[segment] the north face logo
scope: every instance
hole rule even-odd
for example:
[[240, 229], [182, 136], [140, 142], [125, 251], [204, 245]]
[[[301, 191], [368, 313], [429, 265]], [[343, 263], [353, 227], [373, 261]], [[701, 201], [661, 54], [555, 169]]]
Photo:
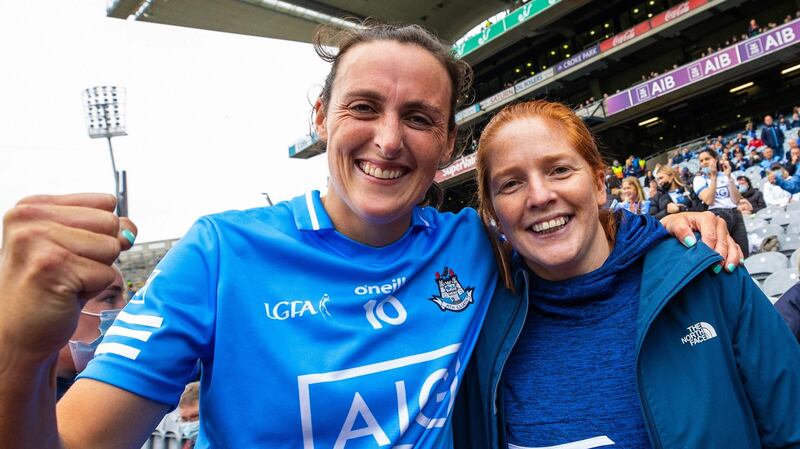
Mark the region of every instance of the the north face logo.
[[687, 326], [688, 334], [684, 337], [680, 339], [683, 344], [689, 343], [692, 346], [711, 339], [717, 337], [717, 334], [713, 326], [705, 322], [700, 322], [688, 327]]

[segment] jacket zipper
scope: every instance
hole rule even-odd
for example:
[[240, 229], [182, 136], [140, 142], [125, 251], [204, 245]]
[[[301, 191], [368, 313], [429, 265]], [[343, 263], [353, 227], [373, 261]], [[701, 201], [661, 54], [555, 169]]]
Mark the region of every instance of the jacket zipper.
[[642, 376], [642, 371], [639, 359], [642, 345], [650, 326], [654, 319], [674, 296], [679, 291], [687, 284], [704, 270], [708, 268], [706, 264], [707, 259], [713, 259], [716, 257], [709, 257], [696, 265], [696, 268], [677, 285], [671, 293], [662, 300], [657, 310], [649, 320], [645, 329], [638, 343], [636, 364], [637, 366], [637, 388], [639, 392], [639, 397], [645, 417], [649, 433], [655, 449], [661, 449], [663, 446], [661, 441], [646, 399], [643, 386], [641, 382]]

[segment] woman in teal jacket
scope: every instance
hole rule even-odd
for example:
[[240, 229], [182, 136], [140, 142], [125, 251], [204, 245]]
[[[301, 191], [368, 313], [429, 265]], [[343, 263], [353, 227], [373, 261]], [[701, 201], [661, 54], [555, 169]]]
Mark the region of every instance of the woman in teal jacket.
[[453, 435], [457, 448], [591, 448], [596, 447], [717, 448], [800, 447], [800, 349], [785, 324], [742, 268], [729, 276], [718, 276], [720, 258], [702, 244], [686, 252], [670, 239], [651, 217], [599, 210], [606, 200], [603, 185], [604, 165], [589, 130], [567, 107], [554, 103], [535, 101], [514, 105], [500, 112], [485, 128], [478, 150], [478, 177], [483, 219], [498, 230], [497, 248], [508, 290], [497, 289], [456, 401]]

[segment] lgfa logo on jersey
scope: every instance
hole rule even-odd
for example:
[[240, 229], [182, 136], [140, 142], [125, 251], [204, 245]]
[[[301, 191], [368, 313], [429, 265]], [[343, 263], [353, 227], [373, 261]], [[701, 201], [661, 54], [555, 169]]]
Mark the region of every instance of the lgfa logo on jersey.
[[682, 345], [688, 343], [692, 346], [711, 339], [717, 337], [717, 334], [714, 328], [711, 324], [704, 322], [700, 322], [688, 327], [687, 326], [688, 333], [685, 337], [681, 338]]
[[463, 311], [469, 304], [473, 303], [473, 296], [474, 288], [470, 287], [464, 288], [453, 270], [445, 266], [441, 274], [436, 271], [436, 281], [439, 291], [439, 296], [434, 295], [429, 299], [434, 302], [444, 311], [448, 310], [458, 312]]
[[272, 306], [268, 303], [264, 303], [267, 317], [273, 320], [284, 320], [292, 318], [301, 317], [307, 313], [310, 315], [320, 315], [325, 319], [331, 316], [326, 305], [330, 302], [330, 296], [325, 293], [314, 308], [314, 302], [310, 300], [281, 301]]

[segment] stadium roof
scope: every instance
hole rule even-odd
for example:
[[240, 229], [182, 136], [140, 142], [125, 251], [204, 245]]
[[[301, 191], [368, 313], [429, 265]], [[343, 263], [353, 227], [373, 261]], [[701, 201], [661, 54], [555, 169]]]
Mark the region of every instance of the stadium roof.
[[371, 17], [420, 24], [437, 32], [442, 39], [455, 41], [482, 21], [509, 6], [509, 0], [444, 0], [430, 1], [406, 0], [294, 0], [290, 2], [281, 0], [111, 0], [107, 9], [107, 16], [125, 19], [133, 16], [134, 20], [303, 42], [310, 42], [317, 26], [343, 17], [360, 19]]

